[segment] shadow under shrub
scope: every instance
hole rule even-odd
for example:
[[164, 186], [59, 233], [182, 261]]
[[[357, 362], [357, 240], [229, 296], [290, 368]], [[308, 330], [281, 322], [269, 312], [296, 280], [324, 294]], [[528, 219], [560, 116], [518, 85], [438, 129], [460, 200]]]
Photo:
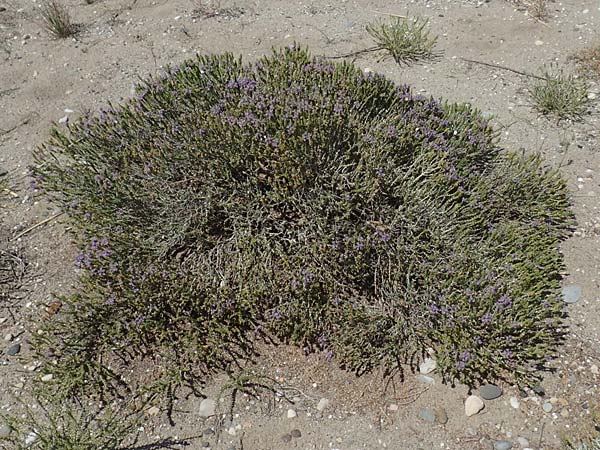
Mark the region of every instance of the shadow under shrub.
[[290, 47], [247, 66], [230, 55], [200, 56], [138, 86], [136, 98], [70, 125], [67, 133], [54, 128], [51, 140], [37, 151], [35, 175], [42, 188], [69, 213], [80, 248], [81, 287], [76, 295], [66, 300], [66, 315], [48, 324], [39, 351], [50, 348], [58, 364], [47, 366], [64, 393], [74, 389], [107, 389], [134, 383], [128, 376], [145, 359], [154, 362], [136, 378], [146, 389], [167, 391], [182, 383], [197, 385], [209, 371], [247, 358], [255, 334], [266, 333], [311, 349], [325, 349], [344, 366], [360, 372], [384, 363], [390, 370], [407, 361], [417, 362], [427, 347], [434, 348], [443, 377], [472, 384], [487, 378], [530, 383], [553, 354], [560, 339], [562, 308], [558, 293], [562, 262], [557, 248], [571, 221], [565, 185], [557, 174], [544, 168], [538, 159], [501, 151], [489, 122], [468, 105], [448, 104], [414, 94], [379, 75], [365, 74], [349, 63], [332, 64], [313, 58], [302, 50]]

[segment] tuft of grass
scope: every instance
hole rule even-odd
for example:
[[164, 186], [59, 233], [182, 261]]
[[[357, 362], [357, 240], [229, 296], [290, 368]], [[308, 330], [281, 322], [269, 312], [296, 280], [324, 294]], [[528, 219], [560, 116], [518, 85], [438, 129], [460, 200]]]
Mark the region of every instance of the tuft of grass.
[[3, 443], [10, 444], [12, 450], [115, 450], [123, 448], [124, 442], [133, 445], [137, 439], [137, 429], [142, 423], [140, 414], [130, 412], [122, 406], [95, 406], [91, 404], [73, 401], [59, 403], [46, 400], [37, 400], [34, 407], [21, 403], [25, 413], [18, 416], [4, 415], [0, 416], [11, 430], [9, 435], [0, 439], [0, 447]]
[[45, 29], [53, 36], [57, 38], [68, 38], [76, 34], [77, 30], [77, 26], [73, 22], [69, 11], [66, 6], [58, 0], [45, 0], [40, 9], [42, 19], [42, 23]]
[[509, 2], [516, 6], [516, 7], [525, 11], [533, 18], [541, 22], [546, 22], [550, 17], [550, 13], [548, 5], [548, 0], [509, 0]]
[[422, 60], [430, 59], [435, 56], [434, 49], [437, 42], [437, 36], [431, 36], [427, 28], [428, 20], [417, 18], [411, 19], [395, 18], [390, 22], [381, 22], [367, 25], [366, 29], [369, 35], [376, 41], [378, 49], [385, 50], [399, 64], [408, 64]]
[[428, 347], [434, 349], [442, 377], [471, 384], [498, 378], [521, 384], [533, 383], [561, 341], [563, 306], [560, 296], [561, 255], [557, 248], [573, 223], [565, 184], [557, 172], [546, 169], [539, 157], [501, 151], [489, 122], [471, 105], [448, 103], [414, 94], [407, 85], [398, 86], [381, 75], [365, 74], [351, 63], [330, 63], [292, 45], [247, 65], [231, 54], [197, 57], [141, 83], [134, 98], [51, 132], [51, 138], [36, 150], [33, 174], [42, 191], [67, 213], [80, 251], [77, 261], [81, 281], [75, 295], [62, 297], [63, 309], [45, 324], [34, 345], [42, 360], [50, 350], [56, 359], [42, 367], [42, 373], [52, 373], [55, 392], [65, 395], [75, 392], [129, 395], [140, 390], [169, 397], [184, 384], [199, 392], [208, 373], [239, 366], [255, 354], [255, 339], [273, 337], [311, 349], [323, 349], [342, 366], [359, 373], [381, 366], [391, 370], [417, 363]]
[[581, 70], [582, 73], [592, 78], [600, 79], [600, 44], [595, 46], [589, 47], [579, 51], [570, 58], [575, 60]]
[[543, 80], [536, 79], [529, 89], [530, 97], [534, 107], [542, 114], [552, 115], [559, 119], [570, 119], [575, 120], [580, 118], [586, 112], [588, 101], [588, 86], [586, 81], [562, 70], [555, 67], [546, 68], [541, 71], [541, 76]]

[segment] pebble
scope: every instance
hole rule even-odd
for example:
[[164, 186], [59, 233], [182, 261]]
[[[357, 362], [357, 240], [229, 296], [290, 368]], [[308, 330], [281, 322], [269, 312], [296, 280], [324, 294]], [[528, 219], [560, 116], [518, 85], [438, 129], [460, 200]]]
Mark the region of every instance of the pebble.
[[436, 421], [436, 417], [434, 412], [427, 408], [424, 408], [420, 410], [419, 414], [420, 418], [426, 421], [426, 422], [433, 423]]
[[526, 438], [522, 437], [518, 437], [517, 440], [518, 444], [523, 448], [529, 447], [529, 442]]
[[325, 398], [321, 398], [318, 403], [317, 406], [317, 410], [320, 412], [324, 411], [329, 405], [329, 400]]
[[502, 394], [502, 390], [497, 386], [493, 384], [487, 384], [482, 386], [481, 386], [479, 390], [480, 394], [481, 397], [486, 400], [492, 400], [497, 398], [501, 396]]
[[545, 403], [544, 403], [542, 407], [544, 411], [548, 413], [552, 411], [553, 407], [551, 403], [547, 402]]
[[31, 431], [27, 436], [25, 439], [25, 445], [29, 446], [30, 445], [34, 443], [38, 438], [37, 432]]
[[202, 443], [201, 446], [203, 448], [209, 448], [210, 446], [210, 442], [206, 441]]
[[598, 94], [591, 92], [589, 93], [588, 93], [587, 97], [589, 100], [593, 100], [594, 99], [598, 96], [596, 95]]
[[59, 124], [63, 124], [67, 123], [69, 119], [68, 116], [65, 116], [61, 117], [58, 121]]
[[298, 429], [294, 429], [290, 431], [290, 435], [294, 438], [300, 438], [302, 435], [301, 431]]
[[496, 450], [510, 450], [512, 447], [513, 446], [511, 442], [507, 441], [494, 441], [493, 444], [493, 448]]
[[579, 299], [582, 293], [582, 289], [580, 285], [576, 284], [572, 284], [567, 286], [563, 287], [562, 292], [564, 302], [571, 304], [576, 303]]
[[287, 434], [287, 433], [281, 436], [281, 441], [285, 443], [287, 443], [291, 442], [292, 438], [291, 434]]
[[6, 424], [0, 424], [0, 438], [5, 438], [9, 436], [12, 430], [11, 427]]
[[287, 418], [290, 419], [297, 417], [297, 412], [293, 409], [288, 409], [287, 414]]
[[399, 407], [397, 404], [390, 404], [388, 407], [389, 410], [394, 412], [397, 411], [398, 411]]
[[158, 407], [156, 406], [152, 406], [147, 410], [147, 414], [151, 416], [155, 416], [159, 414], [160, 411]]
[[417, 378], [420, 382], [425, 383], [423, 384], [431, 385], [435, 384], [435, 379], [431, 377], [424, 375], [418, 375]]
[[540, 46], [544, 44], [544, 42], [540, 40], [536, 40], [535, 43], [536, 46]]
[[465, 414], [469, 417], [474, 415], [480, 412], [485, 406], [481, 398], [474, 395], [471, 395], [466, 399], [465, 404]]
[[590, 367], [590, 369], [591, 373], [595, 375], [599, 375], [600, 374], [600, 370], [598, 366], [594, 364]]
[[514, 396], [510, 398], [510, 405], [515, 409], [519, 409], [520, 405], [520, 404], [519, 400], [515, 397]]
[[442, 424], [446, 424], [448, 421], [448, 417], [447, 413], [445, 409], [440, 407], [435, 410], [435, 418], [438, 423]]
[[48, 382], [52, 380], [53, 379], [53, 375], [51, 374], [46, 374], [41, 377], [41, 381], [46, 382]]
[[8, 342], [8, 341], [12, 341], [14, 337], [12, 333], [9, 333], [4, 336], [4, 340]]
[[201, 401], [199, 409], [199, 413], [200, 417], [210, 417], [215, 415], [216, 403], [213, 399], [207, 398]]
[[419, 365], [419, 369], [420, 373], [424, 375], [432, 372], [436, 369], [437, 365], [436, 361], [431, 358], [427, 358]]
[[533, 392], [540, 396], [541, 397], [545, 396], [545, 391], [541, 385], [539, 383], [532, 388]]
[[21, 345], [18, 343], [9, 347], [6, 352], [8, 356], [14, 356], [18, 354], [19, 353], [21, 349]]

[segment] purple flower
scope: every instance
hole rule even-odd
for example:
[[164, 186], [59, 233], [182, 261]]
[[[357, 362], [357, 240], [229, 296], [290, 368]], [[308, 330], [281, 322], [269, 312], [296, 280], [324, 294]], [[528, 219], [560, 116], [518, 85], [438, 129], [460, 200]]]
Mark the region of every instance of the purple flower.
[[492, 321], [493, 317], [493, 313], [492, 315], [489, 311], [488, 313], [484, 314], [481, 319], [482, 324], [488, 324]]

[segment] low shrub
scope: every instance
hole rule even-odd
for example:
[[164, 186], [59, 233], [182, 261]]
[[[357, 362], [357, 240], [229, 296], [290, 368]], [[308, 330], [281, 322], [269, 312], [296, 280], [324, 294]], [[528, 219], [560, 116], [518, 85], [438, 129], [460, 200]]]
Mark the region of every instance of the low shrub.
[[81, 286], [75, 295], [63, 299], [65, 314], [48, 323], [37, 345], [41, 355], [51, 351], [55, 361], [43, 370], [55, 374], [57, 392], [127, 390], [136, 385], [168, 395], [181, 383], [197, 389], [210, 371], [237, 364], [253, 356], [253, 340], [263, 335], [327, 351], [343, 366], [361, 373], [382, 364], [391, 370], [418, 361], [428, 347], [434, 349], [443, 378], [470, 383], [497, 378], [524, 384], [537, 379], [561, 339], [562, 303], [558, 293], [562, 263], [558, 247], [572, 220], [565, 185], [556, 172], [543, 167], [538, 157], [501, 151], [490, 123], [469, 105], [450, 104], [419, 96], [379, 75], [365, 74], [349, 63], [329, 64], [293, 46], [246, 65], [231, 55], [199, 56], [139, 85], [135, 98], [69, 125], [66, 131], [54, 127], [51, 139], [37, 150], [34, 176], [43, 190], [68, 213], [80, 248]]

